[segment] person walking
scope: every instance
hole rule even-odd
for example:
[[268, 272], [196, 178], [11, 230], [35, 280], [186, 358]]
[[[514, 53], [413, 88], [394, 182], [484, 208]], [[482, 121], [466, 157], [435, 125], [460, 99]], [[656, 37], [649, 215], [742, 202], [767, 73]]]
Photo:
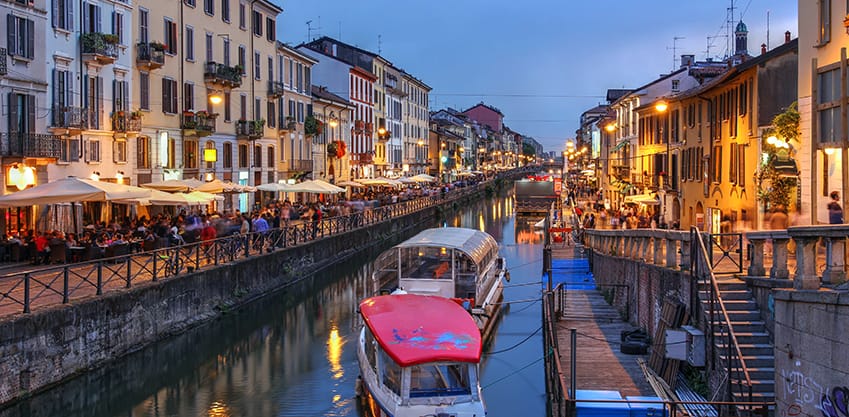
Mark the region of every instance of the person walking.
[[839, 193], [836, 191], [831, 191], [830, 196], [831, 200], [827, 206], [829, 219], [829, 224], [842, 224], [844, 223], [842, 206], [839, 203]]

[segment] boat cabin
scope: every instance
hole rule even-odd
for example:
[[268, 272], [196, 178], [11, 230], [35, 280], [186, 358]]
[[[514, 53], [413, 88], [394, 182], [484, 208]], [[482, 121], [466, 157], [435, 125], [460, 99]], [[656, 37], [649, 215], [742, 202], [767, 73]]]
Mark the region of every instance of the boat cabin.
[[501, 270], [503, 263], [498, 256], [498, 245], [494, 238], [487, 233], [472, 229], [450, 227], [429, 229], [381, 254], [374, 263], [374, 277], [384, 290], [396, 286], [409, 293], [444, 296], [442, 297], [469, 299], [472, 306], [481, 303], [503, 274]]

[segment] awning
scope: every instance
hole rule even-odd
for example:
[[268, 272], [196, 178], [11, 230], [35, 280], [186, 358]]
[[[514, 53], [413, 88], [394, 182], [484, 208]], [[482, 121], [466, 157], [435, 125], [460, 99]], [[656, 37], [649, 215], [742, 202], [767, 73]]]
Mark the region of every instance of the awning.
[[799, 171], [796, 162], [793, 158], [774, 158], [771, 163], [776, 172], [780, 175], [786, 177], [795, 177], [799, 175]]
[[659, 201], [657, 197], [645, 194], [639, 195], [625, 196], [624, 203], [636, 203], [648, 205], [659, 205]]
[[617, 152], [627, 145], [630, 142], [626, 140], [622, 140], [624, 141], [619, 142], [614, 148], [610, 150], [610, 153]]

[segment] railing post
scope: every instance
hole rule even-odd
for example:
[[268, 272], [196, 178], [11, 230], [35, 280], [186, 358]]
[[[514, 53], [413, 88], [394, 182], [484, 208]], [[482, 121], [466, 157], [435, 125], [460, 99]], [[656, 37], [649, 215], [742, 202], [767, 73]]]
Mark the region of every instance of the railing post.
[[773, 264], [770, 270], [770, 278], [777, 279], [787, 279], [789, 276], [789, 271], [787, 267], [788, 255], [787, 247], [790, 237], [785, 233], [773, 235], [772, 244], [773, 242]]
[[213, 264], [216, 266], [219, 264], [218, 251], [220, 244], [221, 240], [216, 240], [213, 245], [213, 252], [214, 260]]
[[678, 260], [678, 245], [680, 234], [668, 231], [665, 231], [666, 251], [665, 255], [667, 268], [675, 269], [679, 267], [680, 263]]
[[132, 275], [131, 274], [131, 256], [129, 255], [124, 258], [124, 260], [126, 263], [126, 288], [131, 288]]
[[26, 273], [24, 277], [24, 308], [23, 313], [30, 313], [30, 282], [31, 278], [30, 273]]
[[68, 266], [64, 266], [63, 269], [63, 304], [67, 304], [69, 301], [69, 273]]
[[98, 296], [103, 294], [102, 293], [102, 261], [98, 261], [97, 264], [97, 289], [96, 293]]
[[152, 281], [155, 282], [158, 280], [157, 275], [158, 272], [157, 267], [157, 263], [159, 256], [159, 250], [154, 249], [156, 250], [154, 250], [150, 252], [152, 257]]
[[[664, 241], [664, 237], [663, 239], [660, 232], [654, 232], [653, 245], [653, 263], [656, 265], [661, 265], [663, 261], [663, 253], [662, 245]], [[666, 266], [669, 266], [669, 263], [667, 262]]]
[[752, 233], [747, 233], [746, 238], [749, 242], [749, 261], [750, 263], [747, 272], [749, 276], [765, 276], [766, 272], [764, 266], [764, 251], [765, 239]]
[[823, 237], [826, 248], [826, 264], [823, 272], [822, 279], [823, 284], [835, 284], [843, 282], [846, 278], [845, 265], [845, 237], [839, 237], [835, 238], [827, 235]]

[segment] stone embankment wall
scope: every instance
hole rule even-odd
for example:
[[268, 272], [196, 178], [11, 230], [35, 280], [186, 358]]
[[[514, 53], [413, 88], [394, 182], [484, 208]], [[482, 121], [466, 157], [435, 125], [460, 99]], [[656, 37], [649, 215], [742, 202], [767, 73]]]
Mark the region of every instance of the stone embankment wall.
[[849, 350], [847, 344], [849, 329], [849, 292], [777, 290], [775, 294], [775, 370], [776, 416], [806, 416], [843, 417], [849, 415]]
[[[407, 235], [431, 224], [442, 211], [458, 207], [464, 201], [453, 201], [365, 228], [317, 240], [298, 246], [157, 282], [110, 293], [91, 299], [19, 315], [0, 321], [0, 405], [19, 399], [138, 350], [154, 342], [179, 333], [270, 293], [289, 287], [313, 272], [396, 238]], [[479, 199], [483, 193], [483, 189], [465, 199]]]

